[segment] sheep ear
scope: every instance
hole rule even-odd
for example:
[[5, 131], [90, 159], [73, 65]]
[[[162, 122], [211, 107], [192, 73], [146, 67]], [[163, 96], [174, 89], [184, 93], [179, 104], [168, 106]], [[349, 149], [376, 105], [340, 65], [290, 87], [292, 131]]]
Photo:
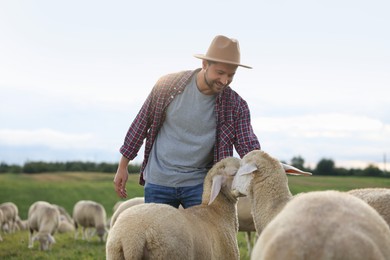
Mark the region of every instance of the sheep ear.
[[286, 165], [288, 164], [281, 163], [281, 164], [283, 167], [286, 173], [286, 174], [295, 175], [300, 175], [311, 176], [312, 174], [313, 173], [303, 171], [290, 165]]
[[215, 199], [218, 195], [221, 189], [223, 180], [223, 176], [221, 175], [217, 175], [212, 178], [212, 183], [210, 199], [208, 204], [210, 205]]
[[239, 176], [252, 173], [253, 172], [257, 170], [257, 168], [256, 164], [252, 163], [248, 163], [241, 165], [236, 175]]

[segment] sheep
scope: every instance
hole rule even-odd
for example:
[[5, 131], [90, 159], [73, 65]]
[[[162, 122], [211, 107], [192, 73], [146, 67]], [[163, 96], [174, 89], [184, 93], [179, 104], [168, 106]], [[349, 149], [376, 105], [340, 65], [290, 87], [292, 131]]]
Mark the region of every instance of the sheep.
[[311, 175], [311, 173], [302, 171], [294, 167], [284, 164], [273, 158], [265, 152], [261, 150], [254, 150], [245, 155], [241, 161], [241, 165], [234, 179], [232, 187], [234, 191], [248, 196], [251, 202], [251, 209], [257, 234], [260, 235], [265, 226], [276, 216], [289, 200], [293, 197], [288, 186], [288, 179], [286, 174], [303, 175]]
[[[238, 232], [245, 232], [246, 239], [247, 243], [248, 253], [250, 254], [252, 241], [251, 237], [251, 233], [256, 231], [251, 213], [250, 206], [250, 200], [246, 197], [240, 197], [237, 204], [238, 221], [239, 227]], [[132, 206], [144, 203], [144, 197], [135, 197], [128, 200], [124, 201], [117, 202], [114, 207], [114, 213], [110, 221], [110, 229], [113, 226], [120, 213], [121, 213], [126, 209]]]
[[54, 204], [53, 205], [57, 207], [59, 211], [62, 218], [61, 219], [66, 221], [72, 224], [74, 223], [73, 219], [72, 218], [69, 213], [68, 213], [64, 207]]
[[[245, 232], [245, 236], [247, 244], [248, 255], [250, 255], [252, 248], [252, 232], [256, 232], [256, 230], [254, 224], [253, 217], [251, 213], [251, 206], [250, 201], [248, 197], [240, 197], [237, 204], [237, 210], [239, 227], [238, 231], [241, 232]], [[256, 233], [254, 236], [254, 240], [256, 241], [257, 237]]]
[[121, 204], [116, 203], [115, 205], [118, 205], [115, 210], [113, 215], [110, 220], [110, 228], [112, 228], [116, 221], [119, 215], [120, 214], [126, 209], [135, 205], [142, 204], [144, 203], [144, 197], [136, 197], [132, 198], [120, 203]]
[[[44, 201], [37, 201], [30, 206], [28, 213], [29, 240], [28, 248], [33, 248], [34, 241], [38, 240], [40, 243], [40, 250], [45, 251], [50, 249], [52, 244], [55, 243], [55, 239], [53, 236], [57, 230], [59, 225], [60, 214], [57, 208], [49, 203]], [[33, 236], [34, 231], [39, 232]]]
[[364, 188], [360, 189], [356, 189], [348, 191], [348, 193], [353, 195], [363, 200], [371, 206], [382, 216], [389, 226], [390, 228], [390, 189], [386, 188]]
[[[265, 232], [266, 228], [268, 231], [268, 225], [278, 214], [282, 214], [285, 210], [283, 209], [289, 201], [295, 201], [295, 197], [293, 197], [288, 187], [288, 180], [284, 173], [292, 173], [306, 175], [310, 175], [310, 173], [304, 172], [292, 167], [281, 164], [276, 160], [263, 151], [252, 151], [243, 157], [240, 168], [235, 177], [232, 187], [233, 191], [250, 196], [252, 207], [252, 211], [257, 232], [260, 236], [252, 251], [252, 259], [258, 259], [259, 255], [267, 249], [259, 245], [266, 239], [270, 243], [274, 241], [265, 234], [274, 233], [275, 235], [284, 231], [282, 228], [275, 230]], [[303, 246], [299, 247], [294, 246], [297, 251], [304, 250], [307, 242], [306, 240]], [[305, 233], [297, 226], [300, 232], [295, 236], [305, 236]], [[294, 259], [289, 257], [276, 257], [273, 259]], [[303, 214], [311, 216], [309, 209]], [[285, 251], [283, 247], [278, 249], [282, 252]], [[274, 246], [282, 242], [275, 242]], [[323, 221], [322, 214], [319, 218]], [[282, 225], [288, 226], [289, 222]], [[354, 214], [360, 214], [357, 210]], [[314, 238], [310, 237], [309, 241]], [[292, 242], [291, 238], [288, 242]], [[311, 258], [317, 259], [315, 256]]]
[[26, 222], [28, 222], [27, 218], [26, 220], [23, 220], [19, 217], [21, 216], [17, 216], [16, 220], [16, 224], [17, 230], [27, 230], [28, 228], [28, 223]]
[[63, 216], [65, 215], [60, 215], [60, 220], [58, 229], [58, 233], [62, 233], [73, 232], [75, 231], [75, 227], [73, 222], [68, 222], [70, 221]]
[[303, 259], [330, 260], [343, 260], [347, 259], [362, 260], [370, 259], [375, 260], [390, 258], [390, 229], [382, 217], [371, 207], [359, 198], [344, 192], [329, 190], [327, 191], [314, 191], [297, 195], [289, 201], [280, 213], [265, 227], [253, 249], [251, 259], [261, 259], [265, 260], [282, 259], [296, 260]]
[[114, 214], [119, 207], [124, 201], [117, 201], [114, 206], [113, 208], [113, 212]]
[[2, 226], [0, 227], [4, 230], [3, 231], [11, 233], [15, 232], [17, 227], [16, 226], [16, 221], [18, 214], [18, 207], [12, 202], [7, 202], [0, 204], [0, 208], [3, 212], [4, 218], [5, 219]]
[[[0, 208], [0, 227], [2, 226], [4, 221], [4, 215], [2, 210]], [[3, 239], [1, 235], [1, 233], [0, 234], [0, 242], [4, 240]], [[1, 227], [0, 229], [0, 233], [1, 231]]]
[[107, 260], [116, 259], [235, 259], [239, 259], [239, 252], [237, 239], [238, 225], [236, 206], [237, 202], [237, 196], [231, 192], [231, 184], [234, 176], [239, 166], [239, 158], [228, 157], [215, 164], [209, 171], [205, 178], [201, 205], [194, 206], [186, 209], [178, 209], [166, 204], [148, 203], [133, 206], [123, 211], [118, 217], [108, 235], [106, 247], [106, 256]]
[[74, 222], [72, 218], [69, 214], [64, 207], [54, 204], [53, 205], [59, 210], [60, 214], [60, 221], [58, 229], [58, 233], [74, 232], [75, 231]]
[[78, 227], [81, 226], [82, 228], [82, 239], [89, 241], [94, 234], [88, 234], [87, 229], [91, 228], [95, 228], [95, 232], [99, 237], [101, 242], [104, 242], [105, 238], [106, 230], [106, 213], [105, 209], [102, 204], [89, 200], [80, 200], [74, 205], [73, 212], [73, 218], [75, 229], [75, 239], [77, 239], [78, 233]]

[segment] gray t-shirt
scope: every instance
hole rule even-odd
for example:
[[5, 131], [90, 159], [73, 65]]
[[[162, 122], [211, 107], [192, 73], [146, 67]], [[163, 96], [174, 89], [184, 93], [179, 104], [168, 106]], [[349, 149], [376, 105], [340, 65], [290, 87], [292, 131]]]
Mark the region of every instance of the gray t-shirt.
[[196, 83], [196, 76], [195, 74], [182, 93], [173, 100], [167, 108], [165, 121], [157, 136], [152, 148], [149, 160], [144, 173], [145, 182], [170, 187], [183, 187], [197, 185], [203, 182], [205, 176], [212, 165], [213, 161], [213, 150], [215, 142], [216, 131], [215, 102], [215, 95], [203, 95], [199, 90]]

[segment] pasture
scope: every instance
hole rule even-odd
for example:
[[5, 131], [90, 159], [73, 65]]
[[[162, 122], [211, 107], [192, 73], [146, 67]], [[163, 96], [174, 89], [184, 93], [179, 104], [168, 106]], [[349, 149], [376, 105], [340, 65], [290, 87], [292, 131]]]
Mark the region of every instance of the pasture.
[[[113, 180], [114, 174], [77, 172], [79, 173], [72, 173], [22, 174], [0, 174], [0, 203], [10, 201], [15, 203], [19, 209], [19, 214], [22, 219], [26, 219], [29, 206], [35, 201], [42, 200], [57, 204], [63, 207], [72, 215], [73, 204], [80, 200], [93, 200], [99, 202], [105, 207], [109, 218], [112, 214], [113, 206], [119, 199], [114, 191]], [[55, 234], [56, 243], [49, 252], [40, 252], [37, 241], [33, 249], [28, 249], [28, 231], [19, 231], [13, 234], [2, 234], [3, 240], [0, 244], [0, 259], [105, 259], [105, 246], [95, 237], [89, 242], [80, 239], [75, 242], [73, 233]], [[348, 177], [332, 177], [314, 176], [310, 177], [294, 176], [289, 176], [289, 186], [293, 194], [310, 191], [333, 189], [342, 191], [364, 187], [383, 187], [390, 188], [390, 178]], [[131, 174], [127, 185], [128, 197], [143, 196], [143, 188], [138, 183], [138, 174]], [[249, 259], [246, 248], [244, 233], [239, 233], [238, 237], [241, 259]]]

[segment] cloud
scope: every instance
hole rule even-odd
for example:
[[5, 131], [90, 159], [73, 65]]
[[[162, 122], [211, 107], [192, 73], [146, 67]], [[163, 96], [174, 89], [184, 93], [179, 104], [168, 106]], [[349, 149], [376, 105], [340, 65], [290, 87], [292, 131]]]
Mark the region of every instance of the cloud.
[[383, 168], [383, 156], [389, 152], [390, 142], [390, 125], [386, 124], [378, 119], [359, 115], [354, 115], [338, 113], [325, 113], [323, 114], [313, 114], [297, 116], [281, 117], [257, 117], [252, 120], [255, 131], [259, 138], [263, 149], [280, 159], [288, 162], [293, 157], [299, 155], [305, 159], [306, 163], [312, 167], [316, 165], [319, 160], [326, 158], [334, 160], [337, 166], [349, 168], [353, 167], [360, 168], [373, 164]]
[[45, 129], [27, 130], [20, 130], [4, 129], [0, 129], [0, 144], [11, 146], [45, 146], [58, 149], [75, 149], [96, 147], [97, 145], [95, 141], [97, 138], [94, 134], [90, 133], [66, 133], [50, 129], [44, 128]]
[[[47, 128], [42, 128], [33, 130], [9, 129], [0, 129], [0, 160], [9, 163], [23, 164], [27, 161], [74, 161], [76, 160], [102, 162], [116, 162], [120, 157], [119, 149], [120, 145], [120, 139], [117, 140], [102, 136], [96, 133], [67, 133]], [[140, 163], [143, 156], [140, 156], [132, 161], [134, 163]], [[144, 153], [142, 147], [140, 153]]]
[[390, 137], [390, 125], [387, 125], [377, 119], [369, 118], [364, 116], [330, 113], [332, 114], [321, 114], [311, 115], [293, 116], [284, 118], [276, 117], [272, 118], [268, 117], [259, 117], [254, 119], [253, 122], [254, 128], [262, 132], [281, 132], [291, 137], [314, 138], [322, 137], [329, 138], [344, 138], [353, 136], [370, 140], [378, 140], [378, 135], [385, 137]]

